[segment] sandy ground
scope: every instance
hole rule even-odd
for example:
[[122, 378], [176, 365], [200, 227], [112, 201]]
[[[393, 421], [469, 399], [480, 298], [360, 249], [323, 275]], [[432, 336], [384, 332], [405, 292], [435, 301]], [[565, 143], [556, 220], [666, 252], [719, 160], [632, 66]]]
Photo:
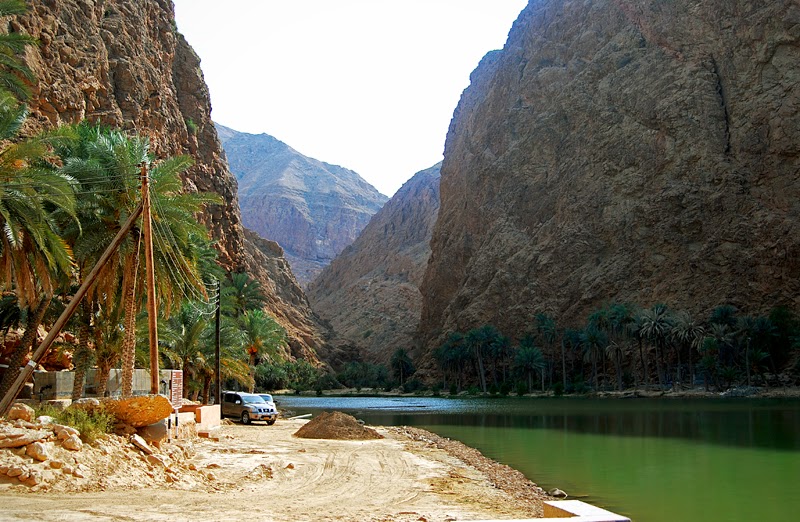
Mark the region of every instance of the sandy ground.
[[[25, 487], [0, 484], [0, 520], [56, 521], [119, 521], [138, 520], [169, 521], [192, 520], [343, 521], [441, 521], [528, 518], [540, 513], [539, 489], [508, 468], [492, 462], [460, 444], [416, 430], [377, 428], [385, 439], [366, 441], [316, 440], [292, 437], [305, 420], [279, 420], [273, 427], [260, 424], [222, 426], [219, 441], [196, 440], [182, 450], [187, 456], [179, 466], [185, 471], [175, 483], [143, 480], [141, 474], [117, 472], [113, 481], [96, 476], [98, 486], [77, 491], [31, 491]], [[127, 447], [121, 459], [145, 460]], [[466, 450], [472, 457], [462, 457]]]

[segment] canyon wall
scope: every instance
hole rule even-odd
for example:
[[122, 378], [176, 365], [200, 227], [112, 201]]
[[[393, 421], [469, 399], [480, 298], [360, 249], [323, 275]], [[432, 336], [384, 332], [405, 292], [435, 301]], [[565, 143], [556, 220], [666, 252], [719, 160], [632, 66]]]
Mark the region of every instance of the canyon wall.
[[199, 218], [210, 230], [220, 254], [220, 261], [227, 269], [237, 271], [247, 269], [258, 275], [263, 287], [270, 292], [268, 309], [289, 331], [292, 352], [318, 362], [315, 353], [322, 345], [320, 329], [289, 269], [274, 258], [263, 266], [264, 255], [253, 238], [246, 240], [238, 204], [236, 179], [230, 172], [210, 116], [211, 104], [198, 57], [176, 28], [171, 0], [44, 0], [29, 3], [29, 13], [8, 20], [8, 31], [30, 33], [40, 44], [28, 49], [24, 57], [37, 79], [29, 105], [31, 114], [22, 132], [29, 134], [64, 123], [72, 123], [86, 119], [150, 137], [152, 152], [160, 159], [179, 154], [190, 154], [197, 162], [187, 173], [184, 180], [187, 190], [216, 192], [222, 196], [224, 204], [210, 207]]
[[429, 243], [439, 207], [439, 188], [440, 164], [414, 175], [384, 206], [372, 219], [353, 244], [347, 247], [308, 287], [308, 297], [315, 312], [332, 326], [338, 336], [346, 340], [366, 360], [376, 363], [388, 363], [393, 353], [400, 348], [411, 351], [414, 346], [414, 335], [419, 324], [422, 302], [420, 288], [430, 253]]
[[508, 335], [518, 336], [529, 330], [534, 313], [549, 312], [564, 326], [579, 325], [593, 308], [614, 300], [647, 306], [661, 302], [702, 315], [719, 304], [732, 304], [745, 313], [763, 313], [778, 304], [800, 309], [800, 61], [800, 7], [796, 1], [684, 0], [642, 2], [631, 0], [532, 0], [515, 23], [503, 50], [489, 53], [477, 68], [457, 108], [448, 133], [441, 177], [441, 205], [431, 244], [432, 254], [422, 287], [424, 305], [419, 335], [429, 351], [449, 332], [492, 323]]

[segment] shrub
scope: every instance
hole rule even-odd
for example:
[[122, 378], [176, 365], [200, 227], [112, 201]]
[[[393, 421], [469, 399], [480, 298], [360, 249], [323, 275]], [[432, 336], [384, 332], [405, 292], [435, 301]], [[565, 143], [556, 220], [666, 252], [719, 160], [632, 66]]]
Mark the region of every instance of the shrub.
[[515, 391], [518, 396], [522, 396], [526, 394], [528, 390], [528, 389], [527, 385], [523, 382], [518, 382], [515, 387]]
[[563, 395], [565, 390], [564, 391], [564, 386], [562, 382], [558, 382], [553, 385], [554, 394], [555, 396], [559, 396], [559, 397]]
[[187, 118], [185, 124], [186, 122], [186, 127], [189, 134], [193, 136], [197, 134], [198, 129], [197, 125], [191, 118]]
[[113, 432], [116, 419], [111, 413], [105, 410], [102, 406], [89, 409], [74, 406], [60, 411], [50, 405], [46, 405], [36, 409], [36, 416], [45, 415], [53, 417], [57, 423], [72, 427], [76, 429], [80, 432], [82, 440], [87, 443], [91, 443], [103, 436]]
[[449, 394], [453, 396], [457, 395], [458, 393], [457, 385], [454, 383], [452, 383], [449, 388]]

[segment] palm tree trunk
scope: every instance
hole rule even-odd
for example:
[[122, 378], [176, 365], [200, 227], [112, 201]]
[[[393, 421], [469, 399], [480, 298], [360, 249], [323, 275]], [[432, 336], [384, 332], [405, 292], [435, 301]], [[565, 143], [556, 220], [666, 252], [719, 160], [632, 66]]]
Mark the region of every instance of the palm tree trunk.
[[[123, 296], [125, 313], [124, 324], [124, 336], [121, 353], [121, 395], [123, 399], [132, 396], [133, 375], [135, 364], [136, 324], [136, 286], [139, 258], [139, 251], [136, 247], [126, 258], [123, 277]], [[138, 243], [138, 234], [133, 233]]]
[[619, 350], [617, 346], [614, 352], [615, 356], [615, 361], [616, 371], [617, 377], [618, 391], [623, 391], [622, 367], [621, 366], [621, 355]]
[[33, 346], [39, 326], [50, 303], [52, 298], [51, 296], [45, 296], [38, 304], [35, 309], [29, 309], [25, 330], [19, 345], [12, 355], [0, 387], [0, 398], [4, 397], [12, 385], [19, 375], [20, 369]]
[[78, 400], [83, 396], [83, 392], [86, 372], [90, 363], [91, 356], [90, 355], [91, 350], [89, 344], [91, 313], [93, 306], [85, 299], [81, 305], [81, 317], [78, 335], [79, 344], [73, 356], [74, 376], [72, 393], [71, 398], [73, 402]]
[[643, 344], [640, 336], [638, 342], [639, 351], [642, 367], [643, 375], [643, 379], [642, 381], [644, 385], [649, 385], [649, 371], [646, 360], [644, 356], [643, 348]]
[[[250, 374], [250, 378], [249, 393], [253, 393], [254, 391], [255, 377], [256, 351], [250, 351], [249, 358]], [[184, 382], [186, 382], [186, 377], [184, 374]]]
[[662, 362], [659, 350], [659, 344], [657, 340], [655, 343], [656, 355], [657, 375], [659, 383], [660, 388], [663, 389], [664, 387], [664, 377], [662, 371]]
[[566, 361], [565, 352], [565, 348], [563, 339], [562, 337], [561, 347], [561, 351], [562, 373], [562, 379], [563, 389], [566, 390], [567, 384]]
[[212, 381], [214, 376], [213, 375], [204, 375], [203, 380], [202, 392], [203, 398], [203, 405], [208, 405], [209, 403], [210, 394]]
[[112, 358], [103, 358], [98, 360], [97, 381], [96, 393], [98, 397], [104, 397], [107, 391], [107, 387], [110, 371], [110, 370], [116, 361]]
[[483, 394], [487, 392], [486, 379], [485, 380], [484, 366], [481, 352], [480, 348], [476, 348], [476, 356], [478, 364], [480, 383]]

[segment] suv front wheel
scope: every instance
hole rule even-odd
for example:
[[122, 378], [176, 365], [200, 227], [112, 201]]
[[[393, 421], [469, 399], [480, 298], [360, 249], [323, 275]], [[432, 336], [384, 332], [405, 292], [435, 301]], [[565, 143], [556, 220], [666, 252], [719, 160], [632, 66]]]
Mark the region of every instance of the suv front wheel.
[[246, 425], [251, 423], [250, 418], [248, 411], [247, 413], [247, 411], [243, 411], [241, 415], [241, 422]]

